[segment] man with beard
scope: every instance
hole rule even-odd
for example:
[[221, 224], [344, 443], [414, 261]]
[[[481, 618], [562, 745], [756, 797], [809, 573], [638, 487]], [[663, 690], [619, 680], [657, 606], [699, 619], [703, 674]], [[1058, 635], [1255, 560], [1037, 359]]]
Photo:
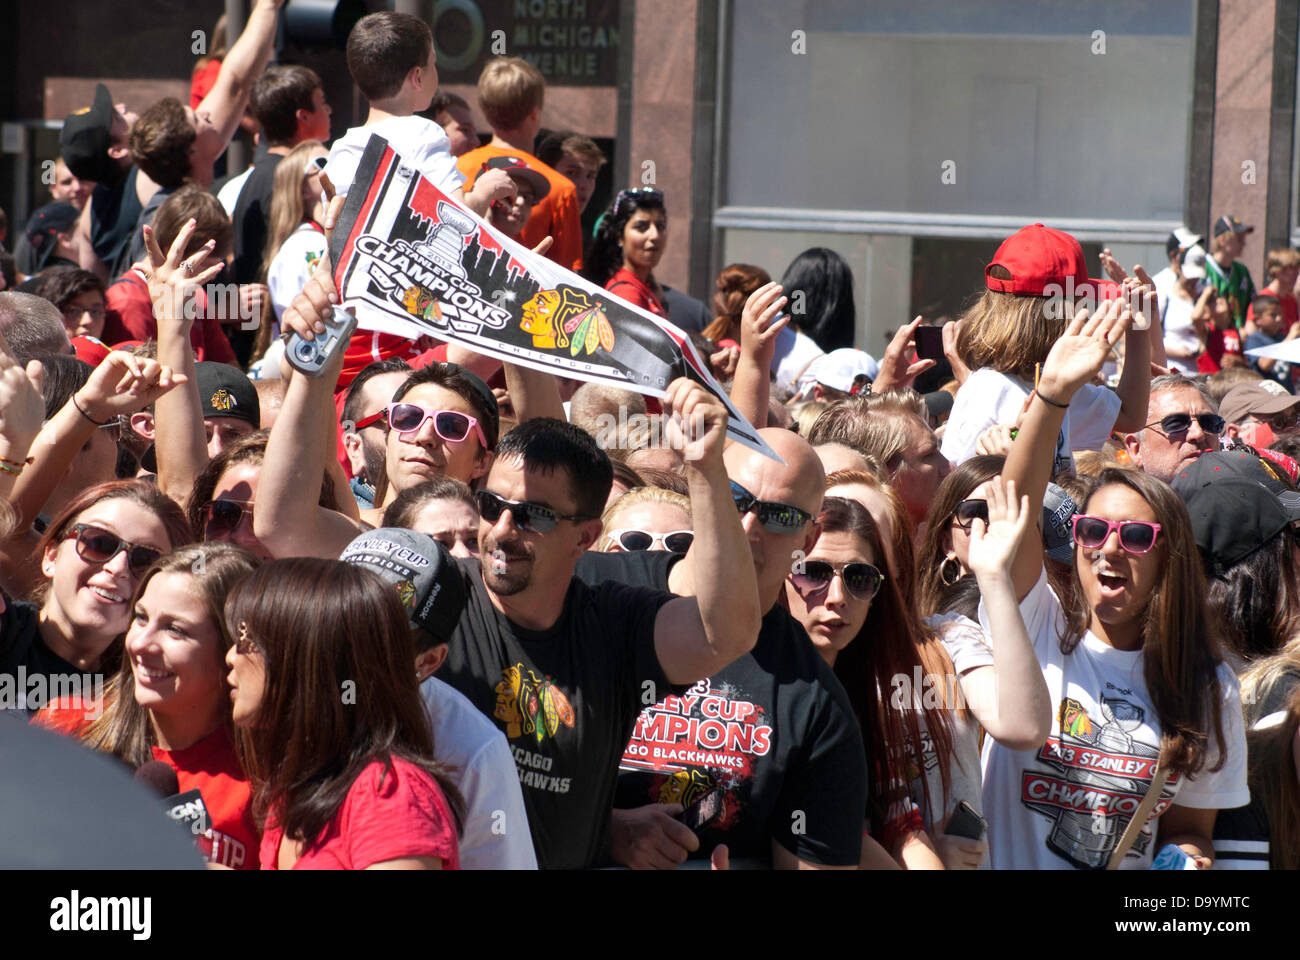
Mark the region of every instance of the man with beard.
[[573, 577], [575, 564], [601, 534], [600, 515], [612, 483], [611, 463], [589, 434], [570, 424], [547, 417], [528, 421], [504, 437], [478, 496], [480, 559], [460, 561], [469, 598], [441, 675], [502, 727], [517, 765], [539, 866], [548, 869], [589, 867], [605, 845], [619, 761], [641, 707], [718, 671], [751, 647], [759, 629], [758, 602], [753, 562], [730, 490], [722, 456], [727, 418], [726, 408], [701, 386], [683, 377], [670, 385], [663, 407], [695, 426], [685, 452], [695, 530], [694, 550], [699, 567], [727, 574], [702, 579], [695, 597], [680, 597], [610, 581], [591, 588]]

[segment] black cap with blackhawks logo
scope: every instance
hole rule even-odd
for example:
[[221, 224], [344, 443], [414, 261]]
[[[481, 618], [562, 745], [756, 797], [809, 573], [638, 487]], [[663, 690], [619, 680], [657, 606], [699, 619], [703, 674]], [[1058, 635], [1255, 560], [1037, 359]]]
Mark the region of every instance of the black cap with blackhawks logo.
[[256, 389], [248, 377], [235, 367], [220, 362], [202, 361], [196, 363], [196, 381], [202, 407], [203, 418], [226, 417], [246, 420], [256, 429], [260, 429], [260, 404]]

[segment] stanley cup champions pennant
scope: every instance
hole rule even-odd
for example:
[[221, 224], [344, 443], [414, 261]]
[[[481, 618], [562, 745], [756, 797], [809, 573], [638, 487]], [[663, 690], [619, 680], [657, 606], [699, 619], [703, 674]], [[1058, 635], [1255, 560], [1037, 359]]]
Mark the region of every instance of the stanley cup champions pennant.
[[736, 409], [683, 332], [671, 324], [625, 302], [574, 273], [516, 243], [455, 203], [413, 169], [379, 136], [370, 137], [330, 245], [339, 300], [356, 314], [360, 327], [414, 339], [424, 334], [455, 342], [506, 361], [577, 380], [602, 382], [662, 399], [671, 381], [684, 375], [702, 384], [725, 404], [729, 412], [728, 437], [778, 460], [775, 453]]

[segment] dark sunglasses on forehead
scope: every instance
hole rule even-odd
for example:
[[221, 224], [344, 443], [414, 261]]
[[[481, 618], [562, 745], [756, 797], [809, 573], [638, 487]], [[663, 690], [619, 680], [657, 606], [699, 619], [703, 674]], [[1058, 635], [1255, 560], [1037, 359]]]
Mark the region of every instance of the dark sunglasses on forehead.
[[754, 511], [758, 517], [761, 527], [769, 532], [783, 534], [801, 531], [812, 518], [812, 514], [793, 505], [777, 502], [759, 500], [745, 488], [732, 479], [730, 485], [731, 494], [739, 512], [743, 514]]
[[978, 518], [984, 522], [987, 528], [989, 520], [989, 514], [987, 501], [983, 499], [972, 499], [960, 501], [954, 510], [953, 519], [955, 524], [967, 534], [970, 534], [974, 519]]
[[644, 187], [640, 188], [621, 190], [617, 195], [613, 210], [613, 216], [617, 218], [625, 201], [631, 201], [639, 205], [644, 201], [653, 205], [662, 206], [664, 199], [663, 191], [656, 188]]
[[563, 515], [548, 507], [525, 501], [511, 501], [487, 491], [478, 491], [475, 495], [480, 514], [488, 523], [495, 524], [499, 520], [503, 512], [507, 510], [511, 513], [512, 521], [520, 530], [544, 533], [552, 531], [561, 520], [579, 522], [598, 518], [582, 514]]
[[859, 600], [871, 600], [878, 592], [883, 583], [883, 574], [873, 565], [864, 561], [850, 562], [837, 567], [827, 561], [807, 560], [802, 562], [802, 571], [791, 574], [790, 581], [804, 598], [817, 596], [828, 591], [832, 581], [837, 574], [842, 577], [845, 589]]
[[129, 569], [137, 579], [156, 561], [163, 555], [153, 548], [129, 543], [111, 532], [90, 524], [75, 524], [65, 532], [64, 539], [76, 539], [75, 549], [79, 557], [86, 562], [101, 565], [106, 564], [120, 552], [126, 551]]
[[[1164, 417], [1160, 420], [1146, 425], [1165, 436], [1174, 436], [1184, 434], [1190, 430], [1193, 417], [1185, 413], [1175, 413]], [[1221, 416], [1211, 413], [1196, 414], [1195, 419], [1204, 433], [1209, 434], [1220, 434], [1225, 426], [1225, 420]]]

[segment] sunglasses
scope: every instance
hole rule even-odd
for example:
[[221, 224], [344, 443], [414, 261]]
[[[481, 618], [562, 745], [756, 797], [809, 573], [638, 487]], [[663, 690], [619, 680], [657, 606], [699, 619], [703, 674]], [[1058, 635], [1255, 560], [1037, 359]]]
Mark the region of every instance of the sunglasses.
[[1254, 414], [1248, 415], [1253, 419], [1266, 424], [1276, 432], [1287, 431], [1295, 427], [1300, 420], [1300, 410], [1292, 409], [1270, 415]]
[[244, 516], [248, 516], [251, 524], [253, 513], [253, 502], [227, 499], [220, 499], [211, 502], [204, 507], [204, 533], [207, 538], [217, 538], [231, 533], [239, 527]]
[[693, 541], [693, 531], [683, 530], [662, 534], [627, 528], [609, 531], [608, 538], [627, 551], [635, 552], [651, 550], [655, 543], [662, 543], [667, 551], [684, 555], [689, 549]]
[[656, 188], [644, 187], [640, 188], [621, 190], [617, 195], [613, 210], [613, 215], [616, 219], [625, 201], [632, 201], [639, 205], [643, 201], [648, 201], [651, 205], [663, 206], [664, 192]]
[[738, 510], [742, 515], [752, 511], [756, 512], [761, 526], [766, 531], [776, 533], [789, 533], [801, 531], [812, 518], [812, 514], [792, 505], [776, 502], [759, 500], [743, 486], [732, 480], [730, 486], [732, 496]]
[[844, 585], [848, 592], [858, 600], [869, 601], [878, 593], [884, 578], [880, 570], [870, 563], [862, 562], [850, 562], [837, 566], [825, 561], [808, 560], [802, 563], [802, 573], [792, 573], [790, 579], [802, 597], [814, 597], [827, 591], [833, 579], [837, 574], [842, 577]]
[[984, 522], [986, 529], [989, 522], [989, 514], [987, 501], [983, 499], [966, 499], [958, 503], [953, 515], [954, 523], [968, 535], [972, 531], [973, 521], [978, 518]]
[[1145, 554], [1154, 547], [1161, 524], [1142, 521], [1112, 521], [1098, 517], [1078, 514], [1073, 517], [1073, 536], [1076, 543], [1084, 549], [1099, 549], [1106, 543], [1112, 531], [1118, 531], [1120, 546], [1129, 554]]
[[396, 403], [357, 422], [354, 429], [359, 430], [371, 425], [386, 417], [389, 426], [403, 436], [414, 433], [420, 429], [426, 420], [433, 419], [436, 434], [446, 442], [462, 442], [469, 437], [471, 430], [476, 432], [482, 446], [486, 449], [488, 445], [484, 434], [477, 418], [458, 411], [428, 409], [412, 403]]
[[[1190, 429], [1193, 417], [1184, 413], [1176, 413], [1167, 416], [1158, 421], [1146, 425], [1147, 428], [1155, 428], [1158, 422], [1159, 428], [1155, 431], [1165, 436], [1174, 436], [1187, 433]], [[1195, 419], [1205, 434], [1218, 434], [1222, 432], [1225, 426], [1225, 420], [1221, 416], [1211, 413], [1203, 413], [1195, 415]]]
[[548, 507], [530, 502], [512, 501], [486, 491], [479, 491], [475, 494], [480, 515], [491, 524], [495, 524], [506, 509], [510, 511], [513, 524], [523, 531], [546, 533], [552, 531], [561, 520], [580, 522], [598, 518], [587, 515], [562, 515]]
[[161, 558], [162, 553], [152, 548], [133, 544], [104, 529], [89, 524], [76, 524], [65, 533], [64, 539], [76, 539], [75, 549], [78, 555], [84, 562], [102, 565], [106, 564], [120, 552], [126, 551], [129, 569], [137, 579], [156, 561]]

